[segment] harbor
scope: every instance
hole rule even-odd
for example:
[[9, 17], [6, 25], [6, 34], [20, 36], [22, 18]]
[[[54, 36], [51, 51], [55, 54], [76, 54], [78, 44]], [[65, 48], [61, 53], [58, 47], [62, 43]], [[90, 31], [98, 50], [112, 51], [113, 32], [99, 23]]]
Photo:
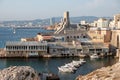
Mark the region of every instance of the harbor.
[[[0, 49], [0, 60], [2, 61], [1, 66], [0, 64], [1, 69], [12, 66], [20, 66], [24, 65], [25, 66], [30, 66], [34, 68], [38, 73], [40, 76], [42, 73], [41, 80], [46, 80], [53, 79], [52, 76], [58, 80], [74, 80], [77, 76], [82, 75], [88, 74], [92, 71], [102, 67], [110, 66], [114, 64], [118, 61], [115, 57], [119, 57], [119, 47], [118, 42], [119, 44], [119, 37], [112, 38], [115, 36], [113, 35], [118, 36], [119, 32], [119, 31], [111, 29], [105, 28], [99, 28], [101, 29], [95, 28], [89, 28], [88, 26], [84, 25], [78, 25], [74, 24], [70, 24], [69, 17], [69, 12], [65, 12], [64, 15], [63, 19], [60, 23], [55, 25], [58, 29], [54, 32], [50, 33], [52, 32], [42, 29], [32, 29], [34, 28], [25, 29], [21, 28], [17, 29], [16, 27], [16, 30], [9, 27], [1, 28], [0, 37]], [[113, 43], [116, 39], [117, 43]]]
[[120, 80], [120, 9], [119, 11], [120, 5], [119, 6], [120, 0], [73, 0], [68, 1], [66, 0], [47, 0], [49, 1], [43, 0], [21, 0], [17, 1], [13, 0], [0, 0], [0, 10], [1, 8], [0, 17], [0, 80]]
[[[18, 29], [16, 27], [16, 30], [11, 28], [12, 27], [8, 28], [13, 30], [12, 31], [13, 33], [8, 34], [8, 38], [11, 38], [5, 41], [3, 40], [1, 40], [1, 42], [3, 49], [1, 49], [1, 53], [0, 53], [2, 58], [19, 57], [27, 57], [25, 58], [32, 57], [84, 57], [89, 56], [90, 58], [93, 54], [94, 57], [95, 55], [101, 57], [112, 56], [116, 56], [116, 53], [118, 45], [117, 45], [113, 43], [116, 39], [117, 38], [119, 38], [119, 36], [115, 38], [110, 38], [114, 35], [118, 36], [117, 30], [113, 31], [115, 30], [112, 28], [94, 28], [94, 27], [87, 24], [86, 25], [80, 24], [71, 24], [70, 21], [69, 12], [67, 11], [65, 11], [62, 20], [57, 24], [53, 25], [56, 27], [56, 30], [53, 32], [41, 29], [37, 29], [37, 30], [34, 35], [30, 33], [29, 34], [23, 33], [23, 35], [20, 35], [21, 32], [19, 33], [20, 30], [36, 30], [36, 28], [34, 29], [22, 29], [24, 28]], [[117, 43], [119, 43], [119, 39], [117, 39]], [[101, 20], [105, 20], [100, 18], [98, 21]], [[16, 37], [16, 39], [13, 38]], [[27, 35], [29, 36], [24, 36]], [[39, 31], [40, 30], [42, 31]], [[10, 36], [11, 35], [13, 36]]]
[[60, 80], [75, 80], [76, 77], [80, 75], [84, 75], [89, 73], [97, 69], [102, 67], [111, 66], [111, 65], [116, 63], [119, 60], [114, 59], [116, 58], [110, 57], [106, 58], [94, 59], [91, 60], [90, 58], [85, 58], [86, 63], [77, 68], [77, 70], [73, 73], [63, 73], [59, 72], [58, 66], [59, 67], [64, 65], [64, 64], [72, 62], [73, 60], [75, 61], [79, 61], [80, 58], [76, 57], [77, 58], [12, 58], [0, 59], [0, 69], [2, 69], [12, 66], [30, 66], [34, 68], [38, 73], [51, 73], [55, 74], [59, 76]]
[[[0, 69], [1, 69], [12, 66], [22, 66], [24, 65], [33, 67], [34, 69], [41, 73], [47, 72], [48, 73], [50, 72], [55, 74], [59, 76], [60, 78], [60, 80], [73, 80], [79, 75], [84, 75], [94, 70], [105, 66], [109, 66], [117, 62], [117, 60], [116, 59], [112, 57], [108, 57], [95, 59], [85, 58], [86, 63], [82, 65], [78, 68], [77, 69], [75, 73], [63, 73], [59, 72], [58, 66], [59, 67], [64, 65], [64, 64], [72, 62], [73, 60], [76, 61], [80, 60], [80, 57], [66, 57], [68, 56], [62, 58], [58, 57], [60, 58], [41, 58], [43, 57], [31, 58], [2, 58], [0, 60]], [[20, 41], [21, 38], [32, 37], [36, 36], [36, 31], [37, 33], [41, 32], [39, 31], [44, 32], [44, 30], [42, 31], [38, 29], [17, 29], [15, 34], [14, 34], [12, 29], [10, 28], [0, 28], [0, 36], [1, 34], [0, 39], [1, 41], [0, 42], [1, 46], [0, 44], [1, 49], [2, 47], [1, 51], [3, 51], [6, 43], [8, 40], [11, 41]], [[81, 56], [83, 56], [82, 54]]]

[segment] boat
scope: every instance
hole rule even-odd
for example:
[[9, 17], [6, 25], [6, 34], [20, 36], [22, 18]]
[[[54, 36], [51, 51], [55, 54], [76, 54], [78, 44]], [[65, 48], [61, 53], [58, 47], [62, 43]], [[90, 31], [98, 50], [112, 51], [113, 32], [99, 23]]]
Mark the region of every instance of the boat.
[[61, 72], [66, 72], [64, 73], [68, 72], [71, 73], [76, 71], [78, 67], [80, 67], [83, 63], [87, 62], [82, 59], [81, 59], [78, 61], [73, 60], [73, 61], [62, 66], [58, 67], [58, 70]]
[[72, 62], [71, 65], [72, 63], [75, 67], [79, 67], [81, 64], [81, 62], [77, 61], [72, 61]]
[[83, 59], [80, 59], [80, 61], [82, 64], [87, 62]]
[[74, 69], [72, 70], [77, 70], [77, 68], [73, 65], [70, 63], [69, 64], [65, 64], [65, 66], [63, 67]]
[[99, 58], [100, 57], [96, 54], [94, 54], [89, 57], [93, 59]]
[[75, 71], [71, 68], [62, 67], [58, 67], [59, 71], [62, 72], [66, 72], [71, 73]]
[[58, 67], [58, 68], [60, 72], [66, 72], [64, 73], [68, 72], [71, 73], [77, 70], [77, 69], [74, 64], [70, 63], [66, 64], [62, 66]]

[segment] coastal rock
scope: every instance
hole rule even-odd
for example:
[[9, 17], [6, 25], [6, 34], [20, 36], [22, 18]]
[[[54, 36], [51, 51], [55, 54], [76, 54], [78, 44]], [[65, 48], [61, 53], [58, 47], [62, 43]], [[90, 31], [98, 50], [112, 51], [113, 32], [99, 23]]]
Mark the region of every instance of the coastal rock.
[[6, 68], [0, 71], [0, 80], [40, 80], [40, 78], [33, 68], [32, 68], [28, 66], [11, 66], [13, 67]]
[[75, 80], [120, 80], [120, 74], [119, 76], [120, 72], [120, 62], [118, 63], [117, 63], [112, 66], [104, 67], [100, 69], [98, 69], [84, 76], [80, 76], [76, 78], [78, 79]]

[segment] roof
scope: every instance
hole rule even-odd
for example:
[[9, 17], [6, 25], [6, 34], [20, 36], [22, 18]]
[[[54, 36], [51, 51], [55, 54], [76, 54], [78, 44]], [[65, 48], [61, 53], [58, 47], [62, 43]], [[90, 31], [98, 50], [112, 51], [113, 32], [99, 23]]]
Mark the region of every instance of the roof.
[[7, 43], [6, 41], [6, 46], [15, 46], [15, 45], [19, 46], [23, 46], [27, 45], [31, 46], [38, 45], [47, 45], [47, 42], [43, 41], [45, 42], [32, 41], [23, 42], [19, 41], [8, 41]]
[[49, 40], [53, 38], [53, 36], [43, 36], [44, 41], [45, 40]]
[[81, 42], [91, 42], [91, 40], [87, 38], [79, 38], [78, 40]]
[[26, 41], [37, 41], [37, 39], [35, 38], [26, 38]]
[[98, 49], [103, 48], [101, 49], [106, 48], [108, 49], [109, 48], [102, 43], [86, 43], [86, 45], [81, 45], [84, 47], [86, 47], [90, 49]]

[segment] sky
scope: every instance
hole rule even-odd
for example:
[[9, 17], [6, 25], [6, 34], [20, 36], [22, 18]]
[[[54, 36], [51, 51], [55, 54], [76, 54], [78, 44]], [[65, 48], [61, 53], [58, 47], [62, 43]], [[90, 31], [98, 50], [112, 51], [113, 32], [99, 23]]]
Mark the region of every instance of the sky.
[[69, 11], [71, 17], [80, 16], [90, 16], [105, 17], [113, 17], [114, 14], [116, 14], [120, 13], [120, 0], [0, 0], [0, 21], [9, 20], [26, 20], [41, 19], [53, 17], [63, 16], [63, 14], [65, 11]]

